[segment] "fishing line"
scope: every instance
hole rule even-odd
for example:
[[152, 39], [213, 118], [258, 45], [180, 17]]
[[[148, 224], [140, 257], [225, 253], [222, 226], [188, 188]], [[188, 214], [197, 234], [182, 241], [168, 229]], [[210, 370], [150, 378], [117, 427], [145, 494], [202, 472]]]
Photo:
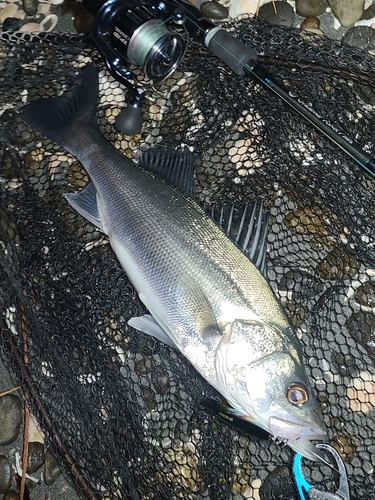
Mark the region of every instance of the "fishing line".
[[[331, 463], [321, 457], [322, 456], [318, 454], [312, 450], [310, 450], [319, 460], [336, 472], [341, 476], [342, 472]], [[350, 478], [351, 477], [346, 476], [346, 480], [351, 484], [360, 490], [361, 489], [361, 485], [355, 481]]]

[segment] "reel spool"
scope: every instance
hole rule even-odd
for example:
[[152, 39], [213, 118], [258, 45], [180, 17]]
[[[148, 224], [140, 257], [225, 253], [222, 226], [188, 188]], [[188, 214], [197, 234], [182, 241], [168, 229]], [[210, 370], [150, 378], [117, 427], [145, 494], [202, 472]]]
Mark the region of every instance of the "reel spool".
[[172, 3], [160, 1], [154, 2], [127, 0], [109, 0], [105, 2], [85, 0], [83, 5], [95, 16], [94, 35], [96, 43], [112, 76], [134, 92], [134, 97], [116, 119], [115, 125], [121, 132], [131, 135], [138, 133], [142, 126], [141, 108], [145, 90], [137, 83], [135, 75], [129, 70], [129, 65], [136, 65], [142, 69], [146, 77], [155, 82], [160, 82], [172, 74], [183, 59], [189, 44], [189, 35], [184, 25], [186, 18], [184, 10]]

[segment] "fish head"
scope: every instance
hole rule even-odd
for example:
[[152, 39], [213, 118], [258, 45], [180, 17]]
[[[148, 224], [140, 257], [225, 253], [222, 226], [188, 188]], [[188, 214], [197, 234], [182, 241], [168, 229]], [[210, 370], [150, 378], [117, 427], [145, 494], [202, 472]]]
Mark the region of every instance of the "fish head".
[[290, 339], [290, 332], [267, 325], [262, 322], [237, 320], [227, 326], [226, 332], [217, 348], [215, 361], [217, 377], [221, 393], [225, 396], [237, 415], [249, 420], [267, 431], [273, 436], [285, 442], [293, 449], [307, 458], [316, 460], [322, 457], [321, 451], [313, 445], [312, 440], [322, 440], [326, 438], [326, 431], [319, 407], [307, 378], [294, 337]]

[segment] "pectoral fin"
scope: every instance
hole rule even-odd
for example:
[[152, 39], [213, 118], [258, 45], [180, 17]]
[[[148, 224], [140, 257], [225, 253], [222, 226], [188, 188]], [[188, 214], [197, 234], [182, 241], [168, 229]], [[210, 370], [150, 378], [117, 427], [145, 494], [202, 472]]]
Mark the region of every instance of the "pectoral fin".
[[177, 346], [176, 346], [168, 335], [151, 315], [147, 314], [139, 317], [134, 317], [129, 320], [128, 323], [130, 326], [147, 334], [153, 337], [167, 345], [177, 350], [178, 350]]
[[97, 199], [97, 192], [93, 183], [90, 183], [85, 189], [79, 192], [66, 194], [64, 195], [67, 200], [72, 207], [81, 215], [97, 227], [102, 231], [105, 232], [103, 228], [99, 213]]

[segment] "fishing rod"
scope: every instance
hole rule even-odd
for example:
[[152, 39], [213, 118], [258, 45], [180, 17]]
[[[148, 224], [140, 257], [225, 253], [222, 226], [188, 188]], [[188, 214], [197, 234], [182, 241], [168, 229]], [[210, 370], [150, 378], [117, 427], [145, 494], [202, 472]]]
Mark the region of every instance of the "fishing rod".
[[133, 91], [134, 97], [116, 119], [116, 126], [121, 132], [132, 135], [140, 132], [142, 125], [142, 104], [145, 94], [145, 89], [137, 83], [136, 77], [129, 69], [130, 64], [141, 67], [148, 78], [154, 82], [162, 81], [173, 73], [181, 62], [187, 50], [191, 38], [200, 42], [214, 55], [228, 66], [236, 75], [252, 77], [276, 95], [305, 120], [347, 154], [371, 175], [375, 178], [375, 158], [370, 155], [357, 143], [304, 101], [290, 91], [261, 65], [257, 63], [258, 56], [252, 48], [244, 44], [224, 29], [211, 23], [197, 8], [183, 0], [93, 0], [84, 0], [85, 7], [95, 16], [94, 38], [110, 72], [116, 79]]

